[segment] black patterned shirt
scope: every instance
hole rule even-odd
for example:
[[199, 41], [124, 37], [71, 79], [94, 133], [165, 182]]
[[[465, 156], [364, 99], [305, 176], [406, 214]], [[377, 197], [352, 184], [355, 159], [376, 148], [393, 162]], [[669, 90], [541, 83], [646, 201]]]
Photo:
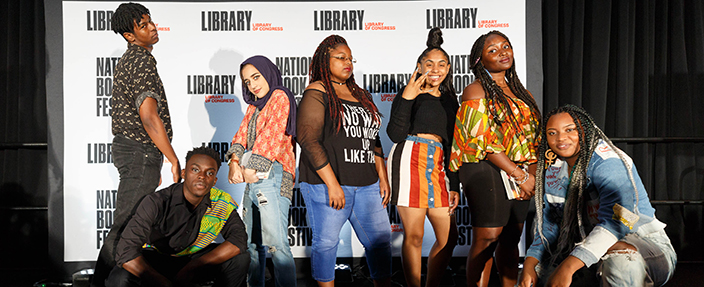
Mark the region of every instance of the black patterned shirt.
[[173, 134], [167, 100], [165, 94], [164, 88], [156, 67], [157, 62], [151, 53], [143, 47], [134, 44], [128, 43], [128, 48], [117, 63], [115, 70], [112, 91], [111, 115], [112, 119], [112, 131], [113, 135], [121, 134], [128, 138], [144, 144], [150, 144], [156, 146], [145, 130], [139, 114], [139, 108], [144, 100], [148, 97], [154, 98], [157, 102], [157, 111], [167, 133], [169, 140], [173, 139]]

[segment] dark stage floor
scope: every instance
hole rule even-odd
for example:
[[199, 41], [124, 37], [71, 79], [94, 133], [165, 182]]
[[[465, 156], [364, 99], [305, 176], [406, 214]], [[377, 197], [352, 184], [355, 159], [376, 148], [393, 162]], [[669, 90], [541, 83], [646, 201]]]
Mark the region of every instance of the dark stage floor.
[[[48, 279], [50, 272], [44, 269], [0, 269], [0, 286], [12, 287], [17, 286], [73, 286], [72, 282], [60, 282]], [[364, 262], [357, 259], [350, 262], [352, 267], [348, 270], [338, 271], [336, 275], [336, 286], [348, 287], [360, 287], [373, 286], [372, 282], [368, 275], [368, 270]], [[704, 286], [704, 263], [685, 263], [678, 263], [677, 269], [674, 276], [666, 286]], [[466, 286], [464, 271], [464, 258], [454, 258], [448, 269], [441, 286]], [[305, 274], [309, 274], [309, 261], [297, 260], [299, 271], [298, 286], [316, 286], [315, 281]], [[394, 259], [394, 273], [392, 277], [392, 286], [406, 286], [399, 258]], [[489, 286], [499, 286], [498, 277], [494, 273]], [[274, 286], [273, 280], [267, 280], [267, 286]]]

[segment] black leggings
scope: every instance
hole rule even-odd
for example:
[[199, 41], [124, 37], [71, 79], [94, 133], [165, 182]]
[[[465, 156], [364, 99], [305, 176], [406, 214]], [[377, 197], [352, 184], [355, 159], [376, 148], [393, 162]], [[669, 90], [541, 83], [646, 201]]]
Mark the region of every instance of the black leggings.
[[502, 227], [511, 224], [523, 223], [527, 216], [530, 200], [508, 200], [501, 177], [499, 169], [488, 160], [482, 160], [477, 163], [463, 163], [459, 170], [459, 177], [470, 209], [471, 219], [471, 223], [473, 227]]

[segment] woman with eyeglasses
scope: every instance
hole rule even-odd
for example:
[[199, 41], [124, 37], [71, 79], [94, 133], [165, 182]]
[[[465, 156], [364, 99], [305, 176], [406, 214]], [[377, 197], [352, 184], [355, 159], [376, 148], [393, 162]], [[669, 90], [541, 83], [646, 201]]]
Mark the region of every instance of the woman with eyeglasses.
[[312, 276], [320, 286], [334, 286], [336, 257], [340, 231], [343, 225], [349, 220], [365, 250], [371, 276], [376, 286], [389, 286], [391, 273], [391, 230], [386, 209], [389, 199], [389, 187], [381, 144], [378, 133], [381, 123], [381, 115], [372, 100], [371, 94], [357, 85], [352, 74], [355, 61], [345, 39], [337, 35], [332, 35], [323, 40], [314, 53], [310, 67], [310, 83], [305, 91], [299, 107], [297, 122], [297, 140], [302, 149], [299, 167], [300, 175], [300, 190], [306, 203], [308, 222], [313, 233], [311, 254]]

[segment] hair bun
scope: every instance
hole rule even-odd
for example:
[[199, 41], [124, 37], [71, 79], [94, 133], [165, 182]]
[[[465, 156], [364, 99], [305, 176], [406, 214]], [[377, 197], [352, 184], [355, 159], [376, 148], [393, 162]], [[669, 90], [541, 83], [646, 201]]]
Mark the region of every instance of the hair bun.
[[428, 48], [440, 48], [443, 43], [442, 32], [440, 28], [438, 27], [434, 27], [429, 31], [428, 38], [426, 44]]

